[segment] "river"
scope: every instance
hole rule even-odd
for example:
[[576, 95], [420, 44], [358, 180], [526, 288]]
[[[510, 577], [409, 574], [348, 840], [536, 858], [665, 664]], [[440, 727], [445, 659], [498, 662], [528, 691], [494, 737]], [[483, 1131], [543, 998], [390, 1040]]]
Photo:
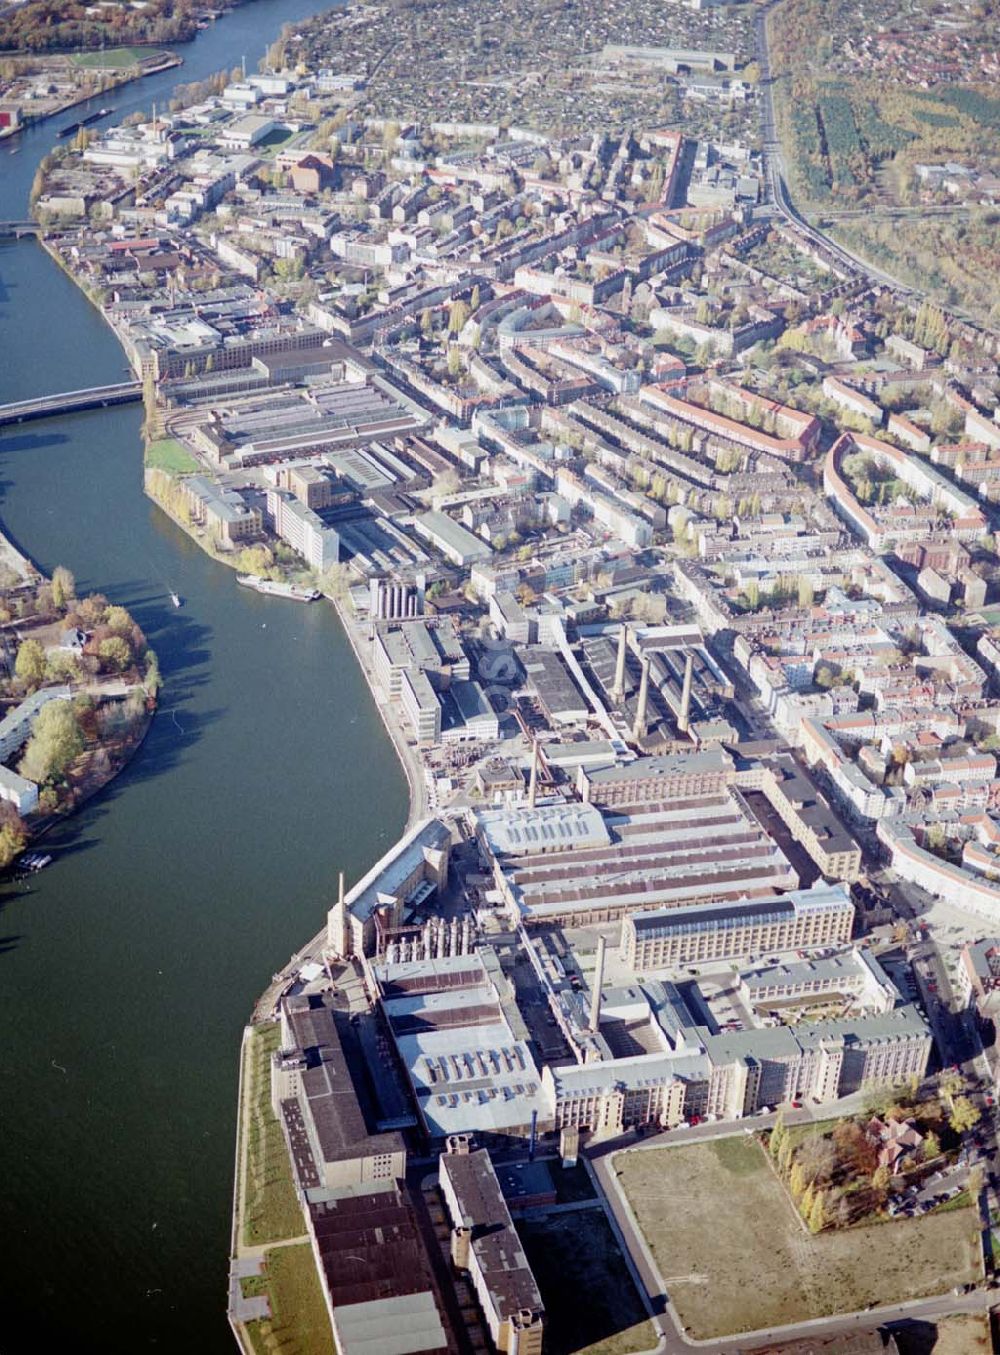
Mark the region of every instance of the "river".
[[[159, 654], [165, 682], [161, 707], [139, 756], [108, 790], [45, 842], [57, 860], [24, 891], [0, 891], [0, 1181], [4, 1355], [43, 1350], [232, 1352], [225, 1310], [240, 1030], [272, 972], [319, 929], [340, 867], [353, 879], [399, 834], [407, 812], [405, 779], [332, 609], [267, 599], [238, 588], [232, 573], [204, 556], [141, 492], [140, 409], [130, 406], [0, 430], [0, 517], [12, 537], [47, 571], [61, 562], [75, 572], [81, 590], [99, 590], [132, 609]], [[122, 379], [125, 357], [97, 312], [33, 240], [0, 246], [0, 402]], [[117, 116], [167, 98], [172, 86], [257, 57], [283, 24], [325, 7], [309, 0], [257, 0], [227, 16], [182, 49], [185, 65], [112, 95]], [[34, 169], [69, 113], [0, 148], [0, 219], [22, 217]], [[169, 588], [184, 598], [180, 611], [169, 604]]]

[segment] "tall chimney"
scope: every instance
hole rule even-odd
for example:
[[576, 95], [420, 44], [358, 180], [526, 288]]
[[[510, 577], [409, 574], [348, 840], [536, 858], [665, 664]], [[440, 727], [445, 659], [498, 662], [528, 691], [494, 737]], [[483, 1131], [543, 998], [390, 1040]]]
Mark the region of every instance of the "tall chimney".
[[539, 750], [537, 740], [533, 740], [531, 765], [529, 785], [528, 800], [529, 806], [534, 808], [536, 803], [539, 756]]
[[597, 1034], [599, 1030], [601, 1001], [601, 993], [603, 984], [605, 963], [606, 939], [602, 934], [598, 941], [597, 958], [592, 990], [590, 1018], [589, 1028], [591, 1033]]
[[642, 739], [646, 732], [646, 725], [650, 664], [649, 655], [643, 655], [642, 659], [640, 687], [637, 710], [633, 728], [633, 740], [637, 742]]
[[339, 875], [338, 904], [341, 933], [341, 959], [347, 959], [350, 953], [350, 931], [348, 917], [345, 902], [345, 887], [344, 872], [340, 870]]
[[615, 678], [612, 694], [613, 701], [620, 704], [624, 700], [625, 690], [625, 671], [628, 627], [624, 624], [620, 627]]
[[690, 726], [690, 708], [693, 673], [693, 653], [689, 650], [686, 655], [680, 711], [677, 723], [679, 731], [688, 734]]

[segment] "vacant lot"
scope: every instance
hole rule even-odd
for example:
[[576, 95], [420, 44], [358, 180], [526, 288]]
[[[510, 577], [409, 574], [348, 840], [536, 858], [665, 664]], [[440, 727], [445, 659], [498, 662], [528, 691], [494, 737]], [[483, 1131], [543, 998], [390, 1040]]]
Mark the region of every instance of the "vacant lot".
[[546, 1310], [545, 1346], [550, 1355], [628, 1355], [655, 1347], [655, 1335], [602, 1208], [519, 1221], [516, 1226], [537, 1281]]
[[671, 1298], [694, 1337], [703, 1338], [756, 1329], [938, 1293], [981, 1277], [974, 1214], [969, 1209], [810, 1237], [802, 1227], [756, 1140], [740, 1137], [698, 1145], [620, 1154], [614, 1160], [621, 1182], [666, 1281]]

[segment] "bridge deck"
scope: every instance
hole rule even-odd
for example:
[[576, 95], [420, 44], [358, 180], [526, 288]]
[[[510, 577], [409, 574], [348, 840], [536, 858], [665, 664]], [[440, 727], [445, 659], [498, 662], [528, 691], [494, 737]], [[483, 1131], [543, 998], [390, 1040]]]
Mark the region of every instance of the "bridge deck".
[[39, 397], [32, 399], [0, 405], [0, 426], [38, 418], [48, 417], [118, 404], [136, 402], [142, 399], [143, 389], [141, 382], [132, 381]]

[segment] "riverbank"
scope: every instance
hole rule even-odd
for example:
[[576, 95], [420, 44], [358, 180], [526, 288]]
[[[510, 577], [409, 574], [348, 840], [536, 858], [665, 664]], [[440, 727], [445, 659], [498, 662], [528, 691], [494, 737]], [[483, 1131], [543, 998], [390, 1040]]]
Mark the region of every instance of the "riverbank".
[[[172, 6], [163, 4], [162, 0], [153, 0], [152, 13], [147, 13], [151, 6], [148, 1], [130, 15], [133, 23], [140, 26], [134, 30], [122, 25], [102, 31], [101, 19], [94, 21], [93, 12], [88, 12], [86, 23], [73, 19], [66, 19], [45, 27], [51, 45], [43, 47], [1, 45], [0, 59], [19, 59], [45, 57], [102, 56], [108, 48], [110, 37], [112, 47], [126, 49], [148, 47], [155, 49], [195, 41], [200, 32], [232, 10], [250, 4], [253, 0], [213, 0], [213, 4], [179, 18], [171, 13]], [[8, 16], [8, 32], [28, 36], [33, 15], [10, 6]], [[53, 27], [57, 29], [61, 21], [64, 32], [52, 34]], [[179, 25], [174, 32], [170, 27], [173, 21]], [[159, 30], [151, 26], [161, 24]]]
[[[390, 709], [388, 701], [378, 686], [365, 646], [363, 630], [357, 623], [344, 600], [325, 594], [334, 607], [342, 629], [350, 644], [384, 728], [388, 734], [407, 781], [409, 800], [408, 826], [426, 815], [428, 800], [423, 764]], [[243, 570], [238, 557], [219, 550], [206, 533], [176, 512], [152, 486], [154, 468], [144, 463], [144, 491], [152, 502], [211, 559], [235, 572]], [[43, 248], [98, 311], [122, 348], [127, 359], [128, 353], [122, 337], [99, 303], [82, 283], [47, 236], [43, 234], [41, 241]]]
[[[17, 109], [21, 117], [18, 125], [0, 130], [0, 138], [14, 137], [30, 127], [38, 125], [98, 98], [106, 97], [139, 80], [160, 74], [183, 64], [183, 58], [176, 53], [165, 51], [155, 53], [163, 58], [147, 68], [140, 61], [134, 69], [126, 68], [117, 71], [109, 67], [100, 73], [105, 77], [97, 86], [82, 91], [75, 97], [69, 98], [39, 112], [24, 111], [25, 103], [15, 92], [4, 95], [0, 84], [0, 95], [7, 106]], [[43, 63], [47, 59], [63, 61], [71, 60], [70, 54], [51, 57], [47, 55], [29, 58]], [[29, 59], [26, 55], [16, 59]]]
[[[324, 593], [324, 597], [331, 603], [365, 680], [373, 703], [390, 738], [407, 780], [409, 796], [408, 827], [427, 814], [427, 792], [423, 765], [417, 752], [394, 717], [387, 698], [378, 685], [366, 648], [363, 628], [357, 622], [344, 599]], [[238, 573], [242, 567], [237, 557], [230, 556], [216, 548], [206, 533], [180, 516], [151, 489], [148, 466], [144, 478], [146, 493], [162, 512], [214, 561]]]
[[0, 868], [16, 867], [17, 860], [32, 845], [105, 789], [132, 761], [144, 741], [157, 706], [160, 683], [158, 661], [130, 614], [122, 607], [110, 607], [102, 597], [76, 598], [73, 577], [60, 566], [50, 579], [0, 531], [0, 558], [7, 572], [1, 590], [3, 670], [0, 685], [5, 717], [21, 723], [21, 732], [4, 761], [4, 789], [0, 833]]
[[[98, 589], [131, 610], [161, 660], [165, 688], [139, 754], [112, 784], [45, 836], [53, 865], [3, 893], [1, 1012], [9, 1037], [0, 1061], [7, 1096], [0, 1226], [18, 1240], [6, 1264], [6, 1353], [81, 1347], [128, 1355], [138, 1346], [229, 1355], [236, 1349], [225, 1314], [239, 1044], [253, 1001], [280, 962], [316, 932], [335, 891], [338, 868], [357, 879], [395, 838], [407, 815], [405, 782], [340, 627], [327, 607], [273, 606], [218, 569], [141, 491], [140, 407], [127, 406], [62, 417], [0, 432], [4, 530], [49, 573], [61, 561], [72, 567], [81, 591]], [[121, 347], [79, 290], [31, 239], [0, 246], [0, 398], [7, 402], [124, 380]], [[325, 6], [305, 0], [254, 0], [184, 47], [185, 66], [121, 89], [112, 121], [170, 103], [176, 82], [196, 82], [259, 54], [282, 28]], [[56, 118], [0, 148], [0, 191], [4, 219], [23, 219], [32, 175], [56, 138]], [[52, 989], [75, 994], [71, 1002], [48, 1000]], [[185, 599], [181, 610], [170, 606], [170, 588]]]

